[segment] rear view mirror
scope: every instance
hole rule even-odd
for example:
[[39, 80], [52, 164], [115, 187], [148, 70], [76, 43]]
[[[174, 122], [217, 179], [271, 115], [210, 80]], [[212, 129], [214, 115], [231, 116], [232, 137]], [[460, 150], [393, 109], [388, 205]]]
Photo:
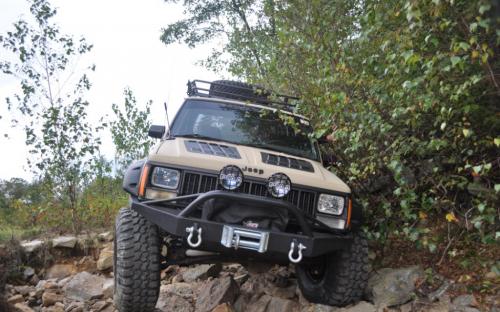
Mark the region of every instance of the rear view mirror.
[[162, 138], [164, 134], [166, 129], [165, 126], [157, 125], [152, 125], [149, 130], [147, 135], [153, 138], [157, 138], [161, 139]]

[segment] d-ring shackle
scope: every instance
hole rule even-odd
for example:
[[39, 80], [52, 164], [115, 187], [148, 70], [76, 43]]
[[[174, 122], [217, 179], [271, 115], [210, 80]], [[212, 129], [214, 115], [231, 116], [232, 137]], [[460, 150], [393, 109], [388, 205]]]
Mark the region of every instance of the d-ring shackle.
[[298, 254], [297, 258], [294, 258], [293, 255], [295, 248], [295, 243], [297, 243], [295, 239], [291, 243], [290, 250], [288, 254], [288, 256], [289, 260], [293, 263], [299, 263], [302, 259], [303, 255], [302, 254], [302, 250], [308, 248], [301, 243], [299, 243], [297, 247], [298, 249], [297, 254], [298, 252]]
[[[201, 245], [202, 241], [202, 228], [198, 228], [197, 224], [196, 224], [191, 227], [186, 228], [186, 232], [190, 233], [189, 234], [187, 238], [187, 241], [189, 245], [190, 246], [194, 248], [195, 248]], [[196, 243], [193, 243], [192, 241], [194, 232], [197, 232], [197, 239]]]

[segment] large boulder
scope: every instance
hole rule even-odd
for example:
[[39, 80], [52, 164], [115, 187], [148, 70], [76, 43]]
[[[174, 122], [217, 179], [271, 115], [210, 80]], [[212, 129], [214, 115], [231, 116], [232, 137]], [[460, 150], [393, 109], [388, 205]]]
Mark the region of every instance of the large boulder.
[[52, 247], [57, 248], [74, 248], [77, 242], [77, 238], [73, 236], [60, 236], [53, 239], [52, 240]]
[[419, 266], [412, 266], [410, 267], [397, 269], [385, 268], [373, 273], [368, 282], [367, 293], [368, 298], [372, 299], [375, 305], [379, 308], [394, 306], [403, 304], [411, 300], [414, 296], [415, 285], [417, 281], [424, 278], [424, 272]]
[[87, 272], [82, 272], [77, 274], [67, 283], [65, 287], [66, 297], [70, 299], [84, 302], [93, 299], [97, 299], [103, 297], [103, 290], [104, 278], [96, 275], [91, 274]]
[[184, 281], [189, 283], [198, 280], [205, 280], [209, 277], [217, 277], [221, 270], [223, 266], [219, 263], [215, 264], [204, 264], [195, 266], [188, 269], [182, 273], [182, 277]]
[[76, 273], [76, 267], [72, 264], [55, 264], [46, 271], [45, 278], [48, 279], [62, 279]]
[[44, 242], [41, 240], [36, 239], [38, 240], [27, 241], [23, 241], [21, 242], [21, 246], [26, 253], [31, 253], [36, 250], [40, 248], [44, 245]]
[[112, 244], [108, 244], [105, 248], [101, 250], [98, 261], [97, 262], [97, 269], [101, 271], [104, 271], [112, 268], [113, 266], [113, 246]]
[[179, 296], [188, 299], [194, 298], [195, 291], [194, 290], [195, 285], [187, 283], [179, 282], [181, 283], [174, 283], [166, 285], [162, 285], [160, 288], [160, 296], [163, 295], [170, 296], [171, 294]]
[[233, 304], [239, 294], [239, 285], [235, 282], [231, 276], [225, 276], [227, 277], [218, 278], [211, 281], [201, 287], [199, 295], [196, 302], [196, 311], [203, 312], [208, 312], [212, 310], [219, 305], [223, 303]]
[[161, 293], [156, 306], [156, 308], [163, 312], [191, 312], [195, 311], [192, 303], [188, 300], [180, 296], [176, 295], [172, 293], [163, 293], [163, 296]]

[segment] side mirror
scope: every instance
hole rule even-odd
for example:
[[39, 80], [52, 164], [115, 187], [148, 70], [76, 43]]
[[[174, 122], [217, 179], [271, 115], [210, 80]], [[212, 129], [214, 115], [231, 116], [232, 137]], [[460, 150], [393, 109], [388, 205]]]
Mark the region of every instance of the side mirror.
[[157, 138], [161, 139], [165, 133], [166, 129], [165, 126], [157, 125], [152, 125], [149, 130], [147, 135], [153, 138]]
[[337, 161], [335, 157], [332, 154], [328, 153], [322, 153], [322, 163], [324, 167], [335, 166], [336, 166]]

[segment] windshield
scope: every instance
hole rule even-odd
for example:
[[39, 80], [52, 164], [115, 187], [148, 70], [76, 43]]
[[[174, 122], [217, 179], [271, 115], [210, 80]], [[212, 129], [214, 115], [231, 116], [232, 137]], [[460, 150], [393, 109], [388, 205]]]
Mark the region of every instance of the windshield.
[[290, 126], [285, 125], [276, 113], [270, 110], [255, 108], [255, 107], [221, 103], [211, 101], [191, 100], [185, 103], [178, 113], [172, 126], [171, 135], [175, 136], [193, 137], [203, 139], [213, 139], [238, 144], [257, 147], [285, 153], [314, 160], [320, 159], [318, 149], [308, 135], [312, 131], [306, 120], [295, 117], [299, 128], [297, 132]]

